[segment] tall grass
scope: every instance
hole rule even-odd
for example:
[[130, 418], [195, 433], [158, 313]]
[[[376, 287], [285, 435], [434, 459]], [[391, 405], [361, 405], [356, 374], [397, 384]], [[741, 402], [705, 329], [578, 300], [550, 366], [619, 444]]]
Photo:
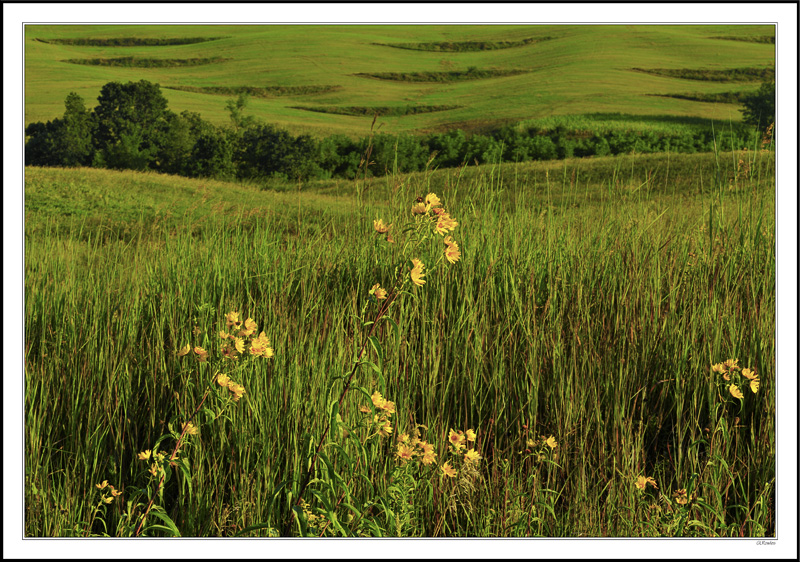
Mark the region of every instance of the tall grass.
[[[774, 159], [755, 150], [713, 159], [713, 176], [681, 174], [681, 157], [673, 156], [667, 176], [648, 168], [646, 159], [596, 159], [609, 173], [575, 175], [565, 163], [515, 168], [494, 166], [393, 177], [359, 186], [360, 198], [333, 198], [308, 186], [280, 194], [215, 183], [214, 200], [201, 200], [202, 182], [123, 172], [27, 169], [27, 185], [55, 188], [67, 181], [88, 200], [123, 179], [145, 196], [176, 186], [172, 211], [153, 225], [151, 203], [129, 203], [143, 215], [123, 236], [108, 219], [68, 218], [49, 204], [31, 205], [25, 251], [25, 487], [27, 536], [81, 536], [114, 531], [125, 501], [112, 503], [103, 521], [93, 517], [95, 484], [107, 479], [125, 494], [142, 470], [137, 454], [166, 432], [170, 417], [195, 407], [204, 392], [199, 368], [176, 355], [185, 342], [214, 351], [226, 312], [236, 310], [256, 320], [270, 336], [276, 357], [236, 372], [248, 395], [224, 417], [204, 424], [191, 454], [192, 494], [177, 476], [164, 489], [164, 506], [184, 536], [343, 534], [426, 536], [764, 536], [774, 535], [775, 419], [775, 314]], [[393, 436], [357, 445], [360, 393], [350, 392], [338, 413], [351, 430], [330, 435], [327, 461], [316, 464], [302, 516], [292, 519], [311, 444], [331, 421], [330, 396], [337, 397], [364, 335], [357, 319], [375, 282], [388, 284], [393, 272], [370, 235], [375, 217], [399, 224], [416, 197], [435, 189], [457, 220], [462, 260], [445, 270], [430, 272], [425, 287], [406, 297], [389, 313], [402, 337], [385, 325], [375, 333], [383, 343], [382, 375], [360, 368], [355, 383], [369, 391], [378, 389], [397, 406]], [[395, 456], [395, 437], [421, 423], [441, 462], [448, 458], [448, 431], [475, 429], [480, 460], [476, 473], [450, 480], [437, 468], [402, 466]], [[760, 391], [735, 401], [710, 367], [731, 357], [758, 371]], [[638, 477], [652, 478], [657, 486], [637, 487]]]

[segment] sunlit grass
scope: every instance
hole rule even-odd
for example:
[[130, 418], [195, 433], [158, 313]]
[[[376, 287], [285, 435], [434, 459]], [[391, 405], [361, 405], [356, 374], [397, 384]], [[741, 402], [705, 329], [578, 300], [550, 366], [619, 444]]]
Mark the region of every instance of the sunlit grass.
[[[230, 536], [255, 525], [246, 536], [278, 534], [453, 536], [762, 536], [774, 534], [775, 418], [775, 258], [774, 157], [755, 150], [735, 154], [631, 157], [444, 170], [351, 183], [290, 186], [279, 192], [220, 182], [101, 170], [26, 169], [25, 322], [26, 536], [114, 535], [143, 464], [138, 456], [166, 432], [173, 416], [196, 408], [210, 376], [192, 355], [179, 355], [186, 344], [216, 353], [233, 311], [257, 321], [275, 352], [269, 361], [243, 362], [230, 377], [247, 392], [213, 423], [199, 417], [187, 458], [191, 465], [192, 494], [181, 476], [166, 482], [162, 505], [183, 536]], [[365, 337], [358, 317], [371, 295], [381, 303], [375, 284], [392, 287], [384, 227], [395, 237], [416, 199], [434, 191], [457, 220], [458, 260], [431, 271], [388, 313], [398, 330], [384, 322], [373, 332], [381, 346], [382, 373], [360, 367], [353, 382], [379, 398], [351, 390], [338, 411], [342, 425], [325, 438], [327, 461], [314, 464], [315, 481], [297, 504], [310, 452], [335, 418], [331, 410]], [[386, 411], [391, 401], [393, 431], [359, 446], [361, 406]], [[94, 513], [111, 488], [97, 488], [105, 479], [124, 495]], [[739, 358], [734, 379], [726, 380], [717, 364]], [[429, 443], [436, 463], [422, 463]], [[757, 393], [749, 386], [753, 370], [759, 378]]]

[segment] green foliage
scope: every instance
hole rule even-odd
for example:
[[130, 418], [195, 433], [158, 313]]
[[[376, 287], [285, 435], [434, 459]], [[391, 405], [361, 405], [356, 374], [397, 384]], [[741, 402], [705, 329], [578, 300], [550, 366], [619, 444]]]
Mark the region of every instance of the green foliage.
[[761, 131], [766, 131], [775, 121], [775, 81], [763, 83], [757, 92], [744, 98], [743, 103], [744, 107], [743, 112], [743, 118], [745, 122], [756, 127]]

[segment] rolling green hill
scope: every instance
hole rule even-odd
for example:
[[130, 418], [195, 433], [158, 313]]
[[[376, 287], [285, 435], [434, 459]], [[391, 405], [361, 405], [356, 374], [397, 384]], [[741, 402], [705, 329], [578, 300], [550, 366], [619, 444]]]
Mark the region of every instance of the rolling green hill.
[[[27, 26], [25, 41], [25, 123], [50, 120], [63, 114], [66, 94], [75, 90], [91, 107], [106, 82], [147, 80], [159, 83], [173, 111], [193, 110], [218, 125], [229, 120], [224, 104], [240, 90], [251, 93], [248, 113], [296, 133], [364, 135], [371, 125], [370, 108], [382, 108], [381, 132], [426, 132], [458, 128], [475, 131], [524, 120], [602, 113], [640, 116], [740, 120], [739, 104], [698, 100], [728, 98], [757, 89], [759, 80], [774, 67], [775, 46], [767, 40], [775, 35], [772, 26], [610, 26], [399, 25], [243, 26], [69, 26]], [[443, 111], [412, 110], [416, 107], [452, 107]], [[735, 69], [730, 81], [718, 80]]]

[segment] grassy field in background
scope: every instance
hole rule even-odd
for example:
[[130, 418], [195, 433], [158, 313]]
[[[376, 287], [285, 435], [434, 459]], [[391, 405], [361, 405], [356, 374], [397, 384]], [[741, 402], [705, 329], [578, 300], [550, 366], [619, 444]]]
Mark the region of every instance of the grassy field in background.
[[[632, 69], [686, 69], [704, 71], [710, 76], [727, 69], [764, 68], [775, 65], [774, 44], [728, 38], [759, 39], [774, 32], [770, 26], [462, 26], [72, 26], [64, 26], [27, 26], [25, 42], [25, 123], [50, 120], [63, 114], [65, 97], [71, 90], [80, 94], [91, 108], [105, 82], [147, 80], [161, 84], [172, 111], [194, 110], [217, 125], [229, 122], [225, 102], [233, 96], [165, 88], [308, 88], [324, 92], [251, 98], [248, 113], [297, 133], [321, 136], [337, 133], [358, 137], [367, 135], [371, 118], [307, 111], [296, 107], [317, 106], [367, 107], [460, 106], [448, 111], [382, 117], [380, 130], [389, 133], [433, 131], [457, 128], [482, 131], [513, 122], [582, 114], [622, 114], [638, 118], [664, 117], [730, 121], [740, 121], [740, 106], [661, 97], [665, 94], [740, 92], [757, 90], [757, 82], [720, 82], [645, 74]], [[358, 77], [358, 73], [466, 73], [471, 67], [479, 71], [529, 71], [515, 76], [422, 83]], [[193, 61], [218, 58], [225, 61], [197, 66], [137, 67], [70, 64], [71, 59], [117, 59], [126, 57]], [[133, 37], [171, 42], [181, 38], [212, 38], [207, 42], [138, 46], [61, 44], [53, 40], [77, 39], [92, 40], [115, 38], [116, 44]], [[385, 46], [403, 43], [449, 45], [465, 49], [479, 41], [491, 47], [529, 40], [525, 45], [477, 51], [424, 51]]]
[[[138, 455], [181, 424], [203, 398], [206, 385], [222, 369], [247, 390], [238, 402], [213, 393], [195, 422], [200, 434], [189, 436], [183, 452], [191, 478], [177, 469], [157, 502], [182, 536], [772, 536], [775, 530], [775, 167], [773, 153], [631, 155], [544, 163], [490, 165], [356, 181], [330, 181], [263, 190], [255, 186], [123, 171], [27, 168], [25, 184], [25, 533], [28, 536], [116, 535], [131, 527], [138, 489], [153, 492], [153, 481]], [[410, 287], [387, 313], [402, 336], [385, 322], [375, 331], [368, 358], [381, 369], [356, 369], [352, 388], [338, 409], [334, 407], [355, 355], [369, 341], [358, 315], [374, 315], [378, 305], [369, 303], [375, 282], [388, 288], [410, 235], [400, 231], [416, 198], [435, 191], [459, 225], [452, 233], [461, 248], [461, 260], [434, 268], [430, 262], [426, 285]], [[219, 360], [220, 332], [226, 329], [226, 313], [239, 311], [269, 336], [275, 355], [267, 361]], [[653, 42], [678, 41], [677, 61], [708, 40], [692, 27], [618, 41], [636, 41], [642, 58]], [[413, 51], [365, 46], [343, 58], [336, 81], [355, 71]], [[396, 440], [423, 423], [423, 437], [437, 454], [437, 465], [401, 460]], [[712, 365], [738, 358], [740, 366], [755, 369], [761, 381], [757, 393], [742, 385], [741, 401]], [[395, 405], [390, 436], [371, 435], [360, 406], [376, 412], [368, 393], [378, 391]], [[407, 31], [374, 28], [338, 30], [341, 49], [409, 38]], [[220, 45], [280, 43], [282, 30], [237, 29], [235, 36]], [[479, 461], [459, 463], [450, 430], [474, 430]], [[292, 513], [316, 444], [323, 452], [304, 498], [308, 502]], [[80, 76], [103, 70], [103, 79], [85, 81], [85, 94], [105, 81], [110, 70], [128, 80], [127, 70], [78, 67], [68, 69]], [[304, 111], [302, 126], [347, 130], [345, 118], [320, 114], [315, 126]], [[166, 91], [175, 110], [191, 106], [206, 96]], [[206, 86], [223, 78], [188, 68], [180, 80]], [[187, 344], [209, 350], [214, 360], [202, 363], [178, 352]], [[236, 56], [200, 44], [186, 46], [186, 56]], [[374, 230], [374, 219], [394, 224], [395, 245], [381, 239]], [[446, 37], [447, 29], [414, 28], [421, 43]], [[105, 506], [104, 479], [122, 491], [122, 498]], [[332, 30], [308, 36], [308, 53], [317, 41], [330, 45]], [[414, 51], [408, 69], [439, 64]], [[490, 52], [511, 64], [525, 47]], [[668, 81], [637, 75], [640, 84], [664, 90]], [[340, 94], [352, 104], [369, 100], [368, 92]], [[163, 519], [147, 535], [175, 534]], [[256, 52], [237, 63], [243, 82]], [[460, 469], [452, 479], [440, 470], [446, 460]], [[561, 55], [580, 68], [580, 48]], [[274, 82], [288, 81], [275, 56]], [[530, 35], [531, 30], [503, 30], [504, 38]], [[594, 103], [579, 95], [563, 109]], [[435, 113], [410, 118], [434, 126]], [[263, 100], [260, 111], [278, 107], [281, 100]], [[89, 35], [87, 29], [69, 28], [69, 36]], [[314, 84], [323, 75], [293, 76]], [[213, 32], [189, 28], [191, 38]], [[45, 55], [33, 56], [31, 65], [44, 64]], [[558, 38], [535, 48], [556, 48]], [[92, 29], [101, 38], [116, 30]], [[235, 35], [221, 27], [213, 35]]]

